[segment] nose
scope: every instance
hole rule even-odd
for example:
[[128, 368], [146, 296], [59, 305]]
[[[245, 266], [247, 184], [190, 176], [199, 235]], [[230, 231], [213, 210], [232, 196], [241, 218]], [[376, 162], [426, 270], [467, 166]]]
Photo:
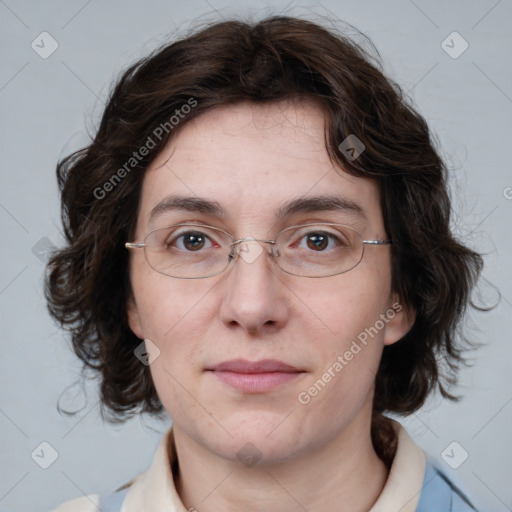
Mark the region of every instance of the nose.
[[231, 328], [240, 328], [249, 333], [256, 333], [274, 331], [283, 327], [287, 320], [289, 312], [289, 301], [286, 295], [287, 288], [282, 282], [282, 278], [279, 274], [279, 268], [273, 261], [268, 244], [259, 242], [250, 237], [237, 246], [234, 265], [223, 280], [223, 297], [220, 309], [221, 321]]

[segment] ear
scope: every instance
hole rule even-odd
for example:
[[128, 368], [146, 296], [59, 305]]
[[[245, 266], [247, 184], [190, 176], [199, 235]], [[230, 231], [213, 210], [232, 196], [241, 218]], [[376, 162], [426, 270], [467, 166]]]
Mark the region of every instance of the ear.
[[129, 326], [133, 333], [140, 339], [144, 339], [139, 312], [133, 295], [130, 295], [127, 302], [127, 318]]
[[416, 311], [411, 307], [400, 302], [397, 296], [394, 296], [392, 303], [385, 315], [388, 319], [384, 336], [384, 345], [390, 345], [398, 341], [409, 332], [413, 325], [416, 317]]

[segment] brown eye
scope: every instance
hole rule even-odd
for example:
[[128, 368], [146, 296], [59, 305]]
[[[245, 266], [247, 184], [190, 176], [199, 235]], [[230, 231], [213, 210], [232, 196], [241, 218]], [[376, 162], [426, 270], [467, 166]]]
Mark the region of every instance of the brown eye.
[[326, 234], [318, 233], [307, 234], [307, 247], [311, 249], [316, 251], [320, 250], [321, 251], [325, 249], [328, 245], [329, 241], [329, 237]]
[[185, 247], [190, 250], [194, 251], [200, 249], [204, 246], [205, 242], [205, 238], [202, 234], [198, 233], [189, 233], [183, 236], [183, 242]]
[[187, 231], [189, 232], [184, 232], [175, 237], [170, 241], [168, 243], [169, 246], [175, 246], [177, 249], [190, 252], [196, 252], [206, 247], [210, 247], [211, 243], [208, 236], [203, 233], [199, 231]]

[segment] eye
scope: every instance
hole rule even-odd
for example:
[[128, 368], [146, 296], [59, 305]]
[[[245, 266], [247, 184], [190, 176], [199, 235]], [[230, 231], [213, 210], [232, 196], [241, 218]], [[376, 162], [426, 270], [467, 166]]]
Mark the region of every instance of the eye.
[[175, 246], [177, 249], [190, 252], [197, 252], [204, 248], [210, 248], [214, 246], [210, 238], [204, 233], [200, 231], [187, 231], [175, 236], [166, 242], [166, 246], [169, 247]]
[[301, 236], [300, 240], [296, 247], [302, 248], [306, 248], [316, 252], [324, 252], [329, 249], [348, 247], [350, 244], [349, 240], [341, 235], [338, 236], [330, 232], [318, 230], [320, 231], [315, 231], [309, 232]]

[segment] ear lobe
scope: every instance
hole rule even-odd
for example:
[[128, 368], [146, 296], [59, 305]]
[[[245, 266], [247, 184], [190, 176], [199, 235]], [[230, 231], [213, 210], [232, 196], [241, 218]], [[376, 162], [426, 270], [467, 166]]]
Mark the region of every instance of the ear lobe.
[[385, 314], [388, 316], [389, 320], [386, 326], [384, 337], [384, 345], [390, 345], [398, 341], [409, 332], [415, 322], [416, 312], [412, 307], [403, 304], [397, 300], [395, 301]]
[[142, 332], [142, 328], [138, 308], [133, 297], [134, 296], [130, 296], [127, 302], [127, 318], [128, 324], [133, 333], [140, 339], [144, 339]]

